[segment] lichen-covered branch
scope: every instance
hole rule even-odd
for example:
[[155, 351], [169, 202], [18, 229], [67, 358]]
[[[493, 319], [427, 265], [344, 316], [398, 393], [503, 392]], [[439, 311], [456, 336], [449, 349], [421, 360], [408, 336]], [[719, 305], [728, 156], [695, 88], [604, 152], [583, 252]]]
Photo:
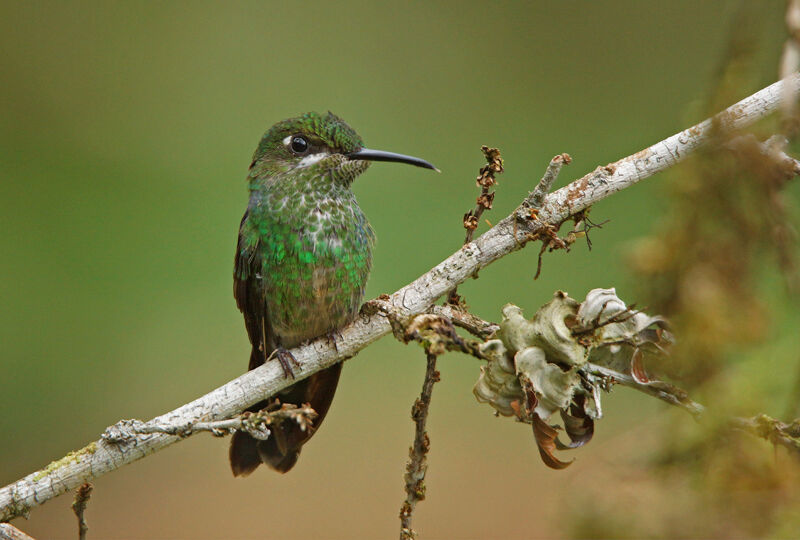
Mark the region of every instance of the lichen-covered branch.
[[[550, 344], [538, 343], [546, 347], [557, 347], [567, 342], [562, 340], [547, 338], [546, 326], [565, 319], [563, 312], [550, 309], [552, 302], [540, 309], [531, 321], [520, 319], [514, 306], [504, 307], [504, 327], [448, 306], [437, 306], [432, 310], [436, 315], [421, 315], [413, 319], [405, 334], [427, 346], [434, 342], [439, 350], [457, 350], [484, 360], [497, 363], [499, 351], [496, 340], [485, 341], [479, 346], [468, 348], [457, 343], [462, 339], [447, 329], [459, 319], [468, 323], [459, 325], [484, 339], [488, 339], [483, 329], [492, 329], [491, 335], [499, 334], [509, 345], [515, 341], [533, 342], [542, 339]], [[648, 378], [635, 352], [629, 362], [609, 361], [609, 353], [590, 356], [581, 369], [605, 390], [610, 391], [615, 384], [633, 389], [687, 411], [700, 421], [705, 418], [706, 408], [690, 398], [686, 391], [664, 381]], [[661, 330], [653, 332], [646, 328], [663, 320], [659, 317], [647, 317], [642, 312], [625, 309], [613, 315], [607, 309], [610, 305], [601, 289], [589, 293], [583, 306], [589, 305], [591, 296], [599, 298], [597, 305], [601, 307], [598, 315], [590, 320], [587, 327], [581, 326], [577, 320], [569, 328], [569, 333], [579, 342], [584, 342], [588, 345], [597, 340], [597, 331], [610, 332], [603, 339], [613, 346], [618, 346], [621, 334], [609, 327], [616, 325], [629, 325], [631, 331], [640, 331], [640, 337], [660, 340], [665, 337]], [[787, 449], [800, 458], [800, 419], [787, 423], [762, 414], [751, 417], [734, 417], [729, 420], [730, 426]], [[493, 391], [498, 391], [494, 398], [509, 398], [510, 409], [519, 408], [512, 400], [523, 388], [507, 384], [497, 385], [498, 370], [487, 376], [495, 378]], [[507, 375], [513, 380], [525, 371], [524, 360], [517, 353]], [[498, 399], [487, 400], [486, 389], [479, 380], [476, 391], [480, 401], [490, 402], [502, 415], [503, 403]], [[569, 463], [548, 460], [553, 456], [545, 455], [545, 463], [560, 469]], [[553, 449], [557, 447], [556, 431], [551, 430]], [[564, 374], [561, 367], [554, 370], [559, 380]], [[532, 419], [518, 415], [518, 420], [529, 423]], [[569, 416], [562, 415], [569, 433]], [[590, 360], [604, 361], [612, 366], [595, 363]], [[541, 401], [546, 395], [538, 394], [536, 400]], [[552, 429], [540, 421], [540, 428]], [[635, 317], [644, 317], [638, 325]], [[486, 382], [486, 370], [480, 378]], [[537, 375], [544, 371], [539, 367]]]
[[[486, 266], [521, 247], [601, 200], [676, 164], [712, 140], [713, 125], [741, 129], [775, 111], [780, 105], [785, 89], [791, 86], [796, 97], [800, 74], [794, 73], [788, 80], [775, 83], [732, 106], [718, 115], [618, 161], [602, 167], [546, 196], [538, 213], [530, 213], [532, 193], [518, 209], [475, 240], [467, 244], [429, 271], [383, 300], [374, 301], [408, 318], [427, 311], [436, 300]], [[295, 370], [296, 380], [286, 379], [278, 363], [270, 362], [237, 378], [201, 397], [153, 420], [153, 424], [178, 425], [225, 420], [303, 378], [352, 356], [365, 347], [391, 331], [390, 322], [384, 314], [378, 312], [360, 318], [346, 328], [334, 339], [323, 337], [291, 351], [300, 366]], [[138, 434], [124, 441], [100, 439], [0, 490], [0, 522], [25, 514], [28, 510], [80, 485], [180, 441], [181, 436], [165, 433]]]

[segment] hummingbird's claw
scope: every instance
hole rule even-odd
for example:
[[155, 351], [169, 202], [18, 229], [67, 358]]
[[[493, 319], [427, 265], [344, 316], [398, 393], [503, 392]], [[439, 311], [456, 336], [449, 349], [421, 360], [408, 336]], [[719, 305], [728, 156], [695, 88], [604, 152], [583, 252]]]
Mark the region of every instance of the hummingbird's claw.
[[282, 347], [278, 347], [269, 356], [268, 360], [277, 359], [282, 367], [285, 377], [295, 379], [293, 368], [293, 366], [299, 367], [300, 365], [290, 351]]
[[329, 344], [332, 345], [337, 353], [339, 352], [337, 341], [337, 338], [340, 339], [342, 338], [342, 334], [337, 329], [333, 329], [326, 334], [326, 338]]

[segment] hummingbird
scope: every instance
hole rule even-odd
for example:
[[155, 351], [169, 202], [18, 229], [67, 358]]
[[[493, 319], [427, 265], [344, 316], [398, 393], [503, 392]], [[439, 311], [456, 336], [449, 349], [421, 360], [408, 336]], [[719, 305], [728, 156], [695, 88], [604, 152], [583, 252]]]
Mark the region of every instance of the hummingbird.
[[[352, 182], [374, 161], [399, 162], [439, 171], [427, 161], [410, 156], [365, 148], [361, 137], [337, 115], [311, 112], [276, 123], [262, 137], [253, 157], [248, 176], [249, 203], [240, 224], [234, 267], [234, 295], [238, 308], [243, 314], [251, 348], [249, 363], [250, 371], [274, 357], [280, 361], [286, 376], [293, 376], [291, 367], [294, 360], [288, 350], [306, 341], [325, 335], [332, 337], [358, 315], [371, 265], [375, 234], [351, 190]], [[342, 364], [338, 363], [288, 387], [275, 396], [281, 403], [299, 405], [309, 403], [317, 414], [313, 430], [303, 430], [292, 421], [273, 426], [267, 440], [257, 440], [243, 432], [236, 432], [231, 441], [229, 457], [233, 476], [247, 476], [262, 463], [281, 473], [289, 471], [296, 463], [302, 447], [316, 431], [328, 412], [339, 380]], [[270, 401], [262, 401], [248, 410], [257, 411], [267, 406]]]

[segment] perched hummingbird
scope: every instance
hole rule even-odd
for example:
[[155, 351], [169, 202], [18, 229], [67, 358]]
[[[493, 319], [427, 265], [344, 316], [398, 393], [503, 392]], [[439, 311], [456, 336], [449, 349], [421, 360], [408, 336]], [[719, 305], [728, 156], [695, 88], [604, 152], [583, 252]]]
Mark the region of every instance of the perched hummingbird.
[[[291, 375], [291, 357], [287, 350], [313, 338], [333, 334], [353, 320], [359, 311], [370, 269], [375, 235], [350, 188], [354, 179], [368, 168], [370, 161], [393, 161], [437, 170], [433, 165], [419, 158], [364, 148], [361, 137], [341, 119], [329, 112], [326, 116], [313, 112], [277, 123], [266, 132], [255, 151], [248, 175], [250, 199], [240, 226], [234, 272], [234, 295], [239, 309], [243, 314], [252, 349], [249, 364], [251, 371], [273, 355], [279, 359], [287, 375]], [[313, 435], [291, 422], [286, 422], [274, 428], [267, 440], [259, 441], [242, 432], [234, 433], [229, 452], [231, 468], [235, 476], [249, 474], [263, 462], [276, 471], [287, 472], [296, 464], [302, 445]], [[341, 371], [339, 363], [290, 386], [276, 396], [281, 402], [299, 405], [308, 402], [318, 415], [314, 426], [317, 430], [331, 404]], [[268, 405], [266, 401], [254, 405], [250, 410], [259, 410]]]

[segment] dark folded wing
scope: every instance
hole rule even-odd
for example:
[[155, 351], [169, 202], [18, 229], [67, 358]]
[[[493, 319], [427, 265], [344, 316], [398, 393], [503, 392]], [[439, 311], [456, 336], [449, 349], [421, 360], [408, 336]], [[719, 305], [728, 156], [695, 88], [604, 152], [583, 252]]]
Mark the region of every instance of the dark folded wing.
[[242, 219], [235, 257], [234, 272], [234, 295], [238, 308], [243, 314], [247, 331], [252, 347], [249, 369], [253, 369], [262, 364], [275, 347], [275, 341], [271, 334], [261, 275], [262, 267], [262, 261], [259, 251], [259, 243], [251, 244], [243, 240], [246, 236], [246, 224], [248, 216], [247, 211]]

